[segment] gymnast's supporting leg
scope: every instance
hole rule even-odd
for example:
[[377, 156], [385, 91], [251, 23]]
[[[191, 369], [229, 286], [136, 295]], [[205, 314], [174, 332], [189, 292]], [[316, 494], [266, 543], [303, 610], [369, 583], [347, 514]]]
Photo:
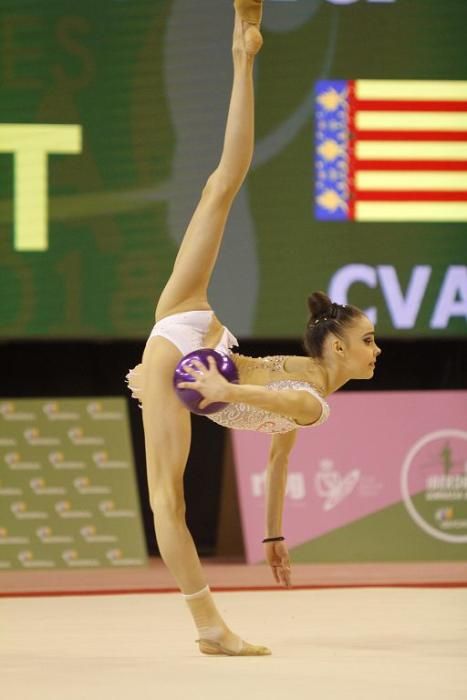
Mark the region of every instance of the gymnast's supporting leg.
[[145, 368], [145, 383], [142, 407], [148, 474], [148, 486], [160, 554], [184, 595], [201, 639], [200, 648], [204, 653], [225, 653], [247, 655], [263, 655], [270, 652], [265, 647], [251, 645], [244, 642], [227, 627], [216, 607], [208, 588], [195, 546], [186, 524], [183, 485], [183, 475], [190, 447], [191, 431], [190, 414], [177, 398], [172, 386], [173, 371], [182, 354], [167, 339], [155, 337], [151, 340]]
[[[192, 538], [186, 526], [183, 477], [191, 439], [190, 415], [175, 396], [172, 385], [173, 371], [182, 354], [165, 338], [155, 337], [148, 343], [143, 360], [145, 379], [143, 412], [149, 491], [160, 553], [184, 595], [198, 630], [201, 651], [208, 654], [261, 655], [269, 653], [269, 649], [244, 642], [227, 627], [216, 607], [206, 582]], [[253, 52], [260, 49], [261, 38], [257, 29], [242, 21], [236, 16], [233, 51], [234, 63], [234, 80], [223, 151], [219, 165], [209, 180], [185, 235], [170, 278], [160, 298], [156, 312], [156, 319], [180, 311], [208, 308], [207, 289], [219, 249], [227, 216], [232, 202], [246, 175], [253, 153]], [[242, 6], [252, 4], [258, 8], [258, 0], [242, 0]]]

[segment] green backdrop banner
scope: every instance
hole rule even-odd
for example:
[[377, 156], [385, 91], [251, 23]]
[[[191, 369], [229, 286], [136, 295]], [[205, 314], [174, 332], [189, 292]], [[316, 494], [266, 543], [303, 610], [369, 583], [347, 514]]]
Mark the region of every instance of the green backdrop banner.
[[[467, 54], [465, 47], [467, 3], [458, 0], [265, 0], [264, 23], [265, 46], [256, 63], [256, 150], [251, 172], [232, 209], [225, 241], [211, 287], [211, 301], [221, 319], [242, 337], [298, 337], [306, 320], [306, 296], [320, 288], [367, 310], [382, 336], [464, 336], [467, 328], [467, 201]], [[228, 0], [80, 0], [79, 4], [53, 0], [1, 0], [0, 25], [0, 336], [11, 338], [42, 337], [144, 337], [150, 329], [156, 299], [168, 277], [179, 244], [207, 176], [216, 165], [221, 148], [231, 80], [232, 1]], [[361, 173], [342, 187], [358, 188], [355, 217], [317, 217], [317, 201], [332, 207], [349, 193], [321, 191], [315, 153], [324, 135], [318, 105], [331, 104], [319, 97], [324, 85], [356, 86], [356, 98], [368, 84], [379, 86], [376, 101], [391, 100], [402, 141], [413, 129], [453, 132], [440, 151], [418, 135], [409, 157], [405, 148], [372, 150], [370, 159], [413, 158], [412, 171], [400, 178], [393, 168]], [[401, 96], [425, 101], [424, 110], [436, 99], [441, 115], [400, 107]], [[421, 206], [391, 205], [391, 196], [409, 197], [422, 188]], [[434, 171], [419, 177], [413, 167], [425, 169], [430, 158], [449, 163], [442, 177], [435, 162]], [[358, 108], [358, 119], [371, 128], [366, 97]], [[390, 205], [374, 207], [374, 189], [383, 190]], [[389, 129], [384, 104], [379, 104], [378, 129]], [[446, 92], [446, 81], [456, 81], [457, 90]], [[338, 151], [324, 144], [325, 159]], [[422, 206], [427, 195], [435, 198], [434, 205]], [[416, 81], [426, 81], [428, 90], [420, 91]]]
[[135, 478], [126, 403], [124, 399], [88, 398], [89, 399], [0, 400], [0, 570], [45, 568], [119, 567], [146, 565], [146, 551]]

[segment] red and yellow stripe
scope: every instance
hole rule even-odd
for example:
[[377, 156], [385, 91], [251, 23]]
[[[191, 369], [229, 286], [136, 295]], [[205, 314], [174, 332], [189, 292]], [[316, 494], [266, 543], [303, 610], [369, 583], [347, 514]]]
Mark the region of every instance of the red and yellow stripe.
[[350, 218], [362, 221], [406, 220], [419, 221], [467, 221], [467, 81], [394, 81], [358, 80], [349, 82], [349, 107], [348, 111]]

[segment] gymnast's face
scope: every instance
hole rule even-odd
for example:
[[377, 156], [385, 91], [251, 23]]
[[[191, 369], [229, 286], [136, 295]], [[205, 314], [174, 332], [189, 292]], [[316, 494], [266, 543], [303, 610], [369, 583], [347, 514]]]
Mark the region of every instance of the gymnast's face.
[[381, 350], [377, 345], [375, 341], [375, 330], [371, 321], [364, 315], [357, 317], [353, 323], [346, 328], [343, 358], [346, 365], [346, 369], [353, 379], [371, 379], [374, 374], [376, 359], [381, 354]]

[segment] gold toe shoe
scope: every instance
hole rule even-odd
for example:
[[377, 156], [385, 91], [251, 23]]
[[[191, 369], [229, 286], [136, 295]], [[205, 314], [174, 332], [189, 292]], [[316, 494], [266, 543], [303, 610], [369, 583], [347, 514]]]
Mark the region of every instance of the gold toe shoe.
[[235, 8], [241, 19], [251, 24], [258, 25], [260, 24], [262, 16], [262, 12], [263, 0], [235, 0], [234, 4]]
[[242, 656], [262, 656], [271, 655], [271, 650], [264, 646], [250, 644], [246, 642], [242, 641], [242, 646], [239, 651], [234, 651], [225, 647], [219, 642], [204, 639], [195, 640], [198, 643], [201, 653], [208, 655]]

